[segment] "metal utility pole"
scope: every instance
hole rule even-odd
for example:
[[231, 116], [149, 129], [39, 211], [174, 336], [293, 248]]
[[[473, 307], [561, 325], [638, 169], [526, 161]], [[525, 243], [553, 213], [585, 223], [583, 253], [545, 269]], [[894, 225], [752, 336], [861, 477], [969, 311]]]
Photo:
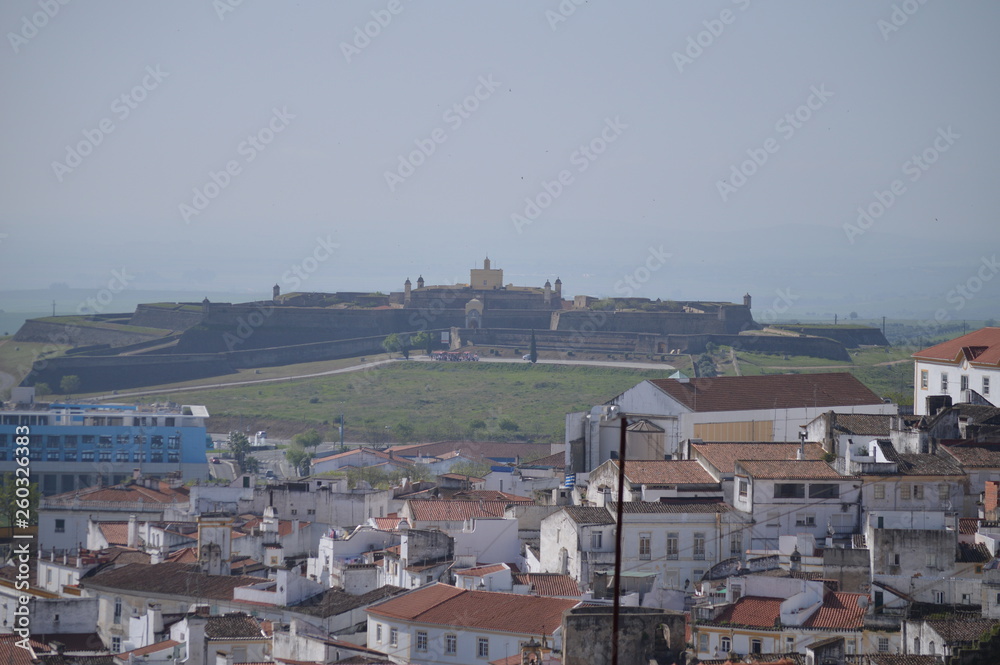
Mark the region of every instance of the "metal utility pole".
[[623, 503], [625, 475], [627, 420], [624, 414], [620, 414], [620, 434], [618, 468], [618, 486], [616, 512], [616, 534], [614, 592], [611, 642], [612, 653], [611, 658], [611, 665], [618, 665], [619, 659], [619, 622], [620, 618], [622, 557], [623, 525]]

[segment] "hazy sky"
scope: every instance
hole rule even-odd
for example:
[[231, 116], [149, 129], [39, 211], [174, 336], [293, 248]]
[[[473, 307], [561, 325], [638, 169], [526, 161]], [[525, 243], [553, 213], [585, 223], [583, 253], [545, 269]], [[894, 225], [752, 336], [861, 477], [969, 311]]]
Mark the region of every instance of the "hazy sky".
[[963, 317], [995, 315], [1000, 300], [998, 207], [1000, 3], [983, 1], [733, 2], [433, 2], [428, 0], [83, 2], [9, 0], [0, 5], [0, 76], [3, 82], [0, 197], [0, 290], [47, 288], [54, 283], [99, 290], [117, 278], [125, 289], [266, 296], [276, 281], [285, 290], [399, 290], [406, 277], [437, 283], [462, 281], [487, 252], [511, 283], [536, 285], [561, 276], [565, 294], [737, 300], [749, 290], [757, 316], [783, 298], [792, 311]]

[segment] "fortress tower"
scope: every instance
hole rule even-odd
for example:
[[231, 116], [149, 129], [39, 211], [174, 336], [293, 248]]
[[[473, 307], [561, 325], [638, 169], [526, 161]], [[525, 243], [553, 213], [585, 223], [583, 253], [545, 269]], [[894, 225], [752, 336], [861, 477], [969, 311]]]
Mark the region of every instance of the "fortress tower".
[[501, 289], [503, 284], [503, 269], [492, 269], [490, 259], [486, 256], [482, 269], [477, 269], [473, 268], [470, 272], [470, 287], [475, 290], [494, 290]]

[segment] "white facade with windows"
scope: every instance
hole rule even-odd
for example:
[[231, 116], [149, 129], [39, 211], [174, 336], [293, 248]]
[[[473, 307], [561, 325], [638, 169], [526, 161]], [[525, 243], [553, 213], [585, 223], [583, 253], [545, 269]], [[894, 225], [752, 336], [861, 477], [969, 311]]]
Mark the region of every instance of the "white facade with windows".
[[927, 415], [927, 397], [949, 396], [954, 403], [975, 401], [973, 392], [995, 405], [1000, 389], [1000, 328], [984, 328], [914, 353], [914, 414]]

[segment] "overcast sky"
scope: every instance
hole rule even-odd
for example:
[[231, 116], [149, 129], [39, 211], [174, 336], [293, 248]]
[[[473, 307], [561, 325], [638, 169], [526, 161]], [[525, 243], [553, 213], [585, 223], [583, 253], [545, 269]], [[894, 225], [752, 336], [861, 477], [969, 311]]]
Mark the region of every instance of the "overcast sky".
[[983, 1], [762, 2], [751, 0], [704, 2], [461, 2], [393, 0], [346, 2], [237, 0], [148, 2], [74, 2], [10, 0], [0, 5], [2, 100], [0, 151], [0, 290], [45, 289], [54, 284], [101, 290], [120, 274], [126, 291], [228, 292], [263, 298], [277, 282], [284, 290], [400, 290], [406, 277], [437, 283], [462, 282], [487, 253], [509, 282], [534, 286], [561, 276], [565, 294], [738, 301], [749, 290], [758, 317], [777, 302], [800, 314], [857, 311], [864, 315], [986, 317], [998, 311], [998, 206], [1000, 3]]

